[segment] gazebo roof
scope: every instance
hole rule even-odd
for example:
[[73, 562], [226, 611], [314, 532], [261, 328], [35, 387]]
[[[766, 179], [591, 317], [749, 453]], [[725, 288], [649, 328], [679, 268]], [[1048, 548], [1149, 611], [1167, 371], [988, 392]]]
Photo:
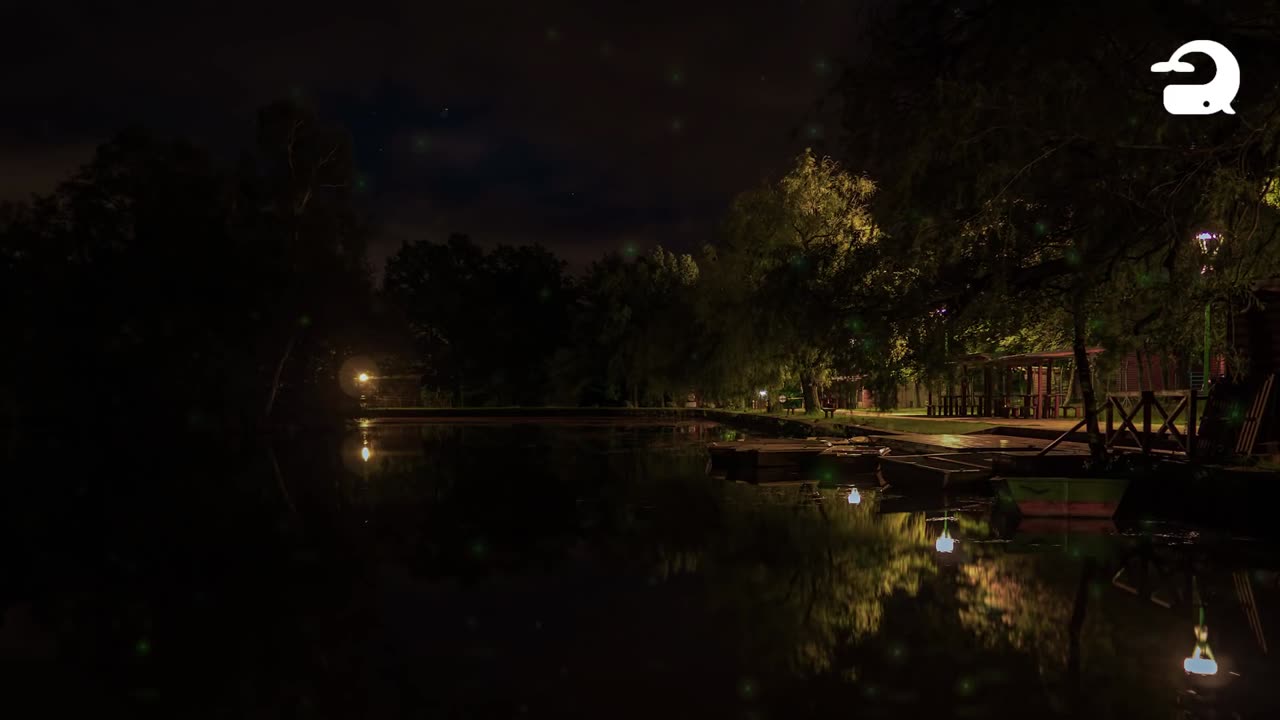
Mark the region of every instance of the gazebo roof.
[[[980, 354], [967, 355], [957, 359], [952, 364], [964, 366], [981, 366], [1014, 367], [1043, 364], [1051, 361], [1071, 359], [1075, 356], [1072, 349], [1058, 350], [1016, 354], [996, 357]], [[1105, 352], [1103, 347], [1088, 348], [1086, 352], [1091, 356]]]

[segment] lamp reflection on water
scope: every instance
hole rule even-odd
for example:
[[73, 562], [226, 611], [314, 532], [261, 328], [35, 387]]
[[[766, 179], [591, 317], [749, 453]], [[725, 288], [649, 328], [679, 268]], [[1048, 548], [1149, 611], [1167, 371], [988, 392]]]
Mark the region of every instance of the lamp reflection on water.
[[1219, 669], [1207, 640], [1208, 627], [1204, 623], [1204, 611], [1202, 606], [1200, 612], [1200, 622], [1195, 628], [1196, 643], [1191, 656], [1185, 659], [1183, 665], [1185, 673], [1208, 676], [1215, 675]]
[[361, 448], [360, 454], [363, 461], [367, 463], [371, 456], [371, 452], [369, 447], [365, 446]]
[[1206, 676], [1211, 676], [1217, 674], [1218, 666], [1207, 641], [1208, 629], [1205, 620], [1205, 612], [1204, 605], [1199, 592], [1197, 579], [1193, 576], [1192, 581], [1192, 594], [1199, 611], [1197, 624], [1194, 629], [1196, 644], [1190, 657], [1184, 659], [1183, 666], [1185, 673]]
[[954, 549], [955, 541], [950, 535], [947, 525], [947, 518], [944, 518], [944, 527], [942, 533], [937, 539], [935, 543], [936, 550], [941, 553], [952, 553]]

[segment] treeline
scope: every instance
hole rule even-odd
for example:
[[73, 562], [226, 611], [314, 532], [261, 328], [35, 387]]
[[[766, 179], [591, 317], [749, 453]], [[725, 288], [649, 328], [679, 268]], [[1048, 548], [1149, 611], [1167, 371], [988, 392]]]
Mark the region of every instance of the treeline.
[[[913, 0], [869, 10], [855, 54], [831, 98], [843, 108], [843, 147], [824, 158], [804, 153], [785, 177], [741, 195], [729, 210], [723, 232], [695, 257], [679, 259], [681, 281], [673, 280], [667, 253], [636, 259], [609, 257], [575, 285], [569, 350], [548, 355], [549, 376], [574, 378], [578, 386], [564, 400], [646, 403], [695, 388], [712, 400], [745, 399], [754, 389], [794, 385], [812, 409], [818, 389], [832, 372], [856, 374], [884, 392], [905, 380], [943, 377], [957, 354], [1072, 348], [1084, 406], [1095, 406], [1088, 347], [1102, 345], [1114, 357], [1134, 350], [1175, 355], [1201, 353], [1205, 307], [1219, 318], [1210, 341], [1214, 354], [1231, 354], [1224, 320], [1250, 305], [1257, 282], [1280, 273], [1280, 69], [1269, 56], [1280, 37], [1277, 9], [1269, 2], [1091, 5], [1089, 9], [1012, 2], [951, 3]], [[1177, 117], [1165, 111], [1161, 95], [1170, 78], [1149, 71], [1188, 40], [1187, 27], [1230, 46], [1248, 77], [1228, 114]]]
[[370, 222], [356, 209], [352, 152], [349, 136], [290, 103], [262, 109], [256, 131], [236, 164], [219, 163], [187, 141], [161, 139], [141, 131], [126, 132], [98, 149], [92, 160], [49, 195], [0, 208], [0, 311], [6, 351], [0, 354], [0, 400], [7, 426], [115, 429], [135, 420], [158, 430], [252, 428], [283, 412], [295, 416], [338, 409], [345, 400], [333, 380], [343, 359], [369, 342], [372, 283], [364, 254]]
[[[1085, 406], [1093, 405], [1088, 347], [1183, 354], [1201, 350], [1204, 307], [1224, 317], [1250, 304], [1256, 282], [1280, 273], [1280, 69], [1269, 56], [1280, 32], [1268, 3], [1099, 6], [1090, 11], [1001, 0], [974, 5], [912, 0], [874, 9], [833, 98], [844, 109], [841, 149], [800, 155], [786, 174], [742, 193], [727, 210], [722, 230], [694, 253], [609, 254], [575, 278], [558, 258], [538, 247], [488, 249], [461, 236], [409, 243], [388, 263], [379, 289], [363, 253], [374, 226], [356, 209], [350, 141], [287, 103], [264, 110], [252, 145], [235, 166], [220, 166], [186, 143], [124, 134], [50, 196], [7, 208], [0, 215], [0, 291], [10, 352], [1, 356], [0, 397], [8, 417], [160, 411], [180, 426], [252, 426], [275, 418], [340, 413], [354, 402], [340, 390], [344, 362], [358, 353], [386, 353], [439, 402], [458, 405], [659, 404], [697, 390], [706, 400], [743, 404], [760, 389], [789, 389], [812, 409], [831, 374], [858, 374], [886, 399], [900, 382], [944, 377], [957, 354], [1072, 347]], [[1133, 48], [1172, 53], [1190, 27], [1231, 47], [1247, 77], [1229, 115], [1169, 116], [1160, 101], [1165, 80]], [[1230, 350], [1220, 321], [1213, 351]]]

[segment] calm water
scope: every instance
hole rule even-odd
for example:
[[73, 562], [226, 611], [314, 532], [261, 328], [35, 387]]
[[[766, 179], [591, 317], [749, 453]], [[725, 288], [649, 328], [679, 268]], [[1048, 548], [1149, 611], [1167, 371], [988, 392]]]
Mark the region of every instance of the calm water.
[[[165, 485], [126, 481], [82, 503], [75, 540], [30, 540], [55, 519], [23, 513], [9, 545], [23, 552], [13, 563], [0, 644], [9, 673], [51, 709], [119, 707], [185, 717], [696, 717], [701, 718], [1086, 716], [1091, 718], [1280, 717], [1280, 675], [1268, 654], [1280, 616], [1279, 562], [1266, 543], [1149, 519], [1136, 527], [1017, 523], [995, 498], [903, 498], [879, 492], [867, 478], [851, 505], [849, 488], [756, 487], [708, 478], [705, 444], [727, 431], [710, 424], [628, 426], [577, 424], [370, 425], [342, 437], [299, 438], [174, 470]], [[1181, 667], [1195, 645], [1193, 584], [1203, 601], [1219, 673], [1208, 679], [1188, 677]], [[955, 549], [938, 551], [944, 527]]]

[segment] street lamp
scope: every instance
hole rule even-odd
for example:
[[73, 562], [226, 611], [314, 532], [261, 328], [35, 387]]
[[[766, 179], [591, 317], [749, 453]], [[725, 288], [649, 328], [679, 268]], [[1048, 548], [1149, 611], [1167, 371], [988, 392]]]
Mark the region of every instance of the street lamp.
[[[1221, 246], [1223, 238], [1220, 234], [1206, 231], [1197, 234], [1195, 238], [1204, 253], [1207, 257], [1206, 264], [1202, 266], [1201, 275], [1207, 275], [1212, 269], [1211, 264], [1214, 257]], [[1212, 299], [1206, 302], [1204, 324], [1203, 370], [1202, 389], [1208, 389], [1210, 375], [1211, 351], [1211, 313]]]
[[362, 372], [357, 376], [357, 380], [361, 383], [365, 383], [369, 381], [370, 377], [366, 372]]
[[856, 487], [851, 488], [847, 499], [848, 504], [853, 505], [861, 504], [861, 497], [860, 493]]

